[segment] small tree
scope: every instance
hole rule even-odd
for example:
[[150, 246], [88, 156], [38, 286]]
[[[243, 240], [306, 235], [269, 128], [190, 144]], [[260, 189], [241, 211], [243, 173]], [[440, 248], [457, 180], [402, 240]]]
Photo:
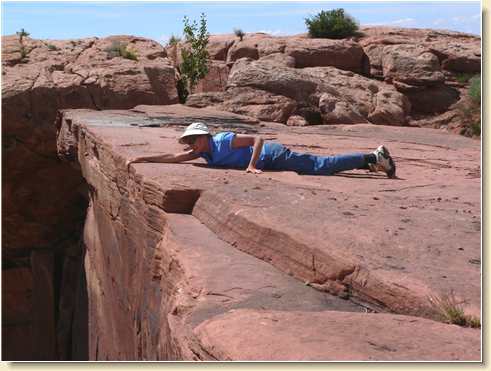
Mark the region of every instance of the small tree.
[[305, 19], [305, 22], [308, 28], [309, 36], [313, 38], [323, 38], [340, 39], [355, 35], [358, 29], [358, 23], [341, 8], [328, 11], [322, 11], [313, 17]]
[[208, 72], [208, 68], [209, 54], [206, 48], [208, 44], [209, 34], [207, 30], [206, 18], [203, 12], [200, 18], [200, 25], [194, 20], [191, 24], [187, 17], [184, 17], [184, 30], [183, 32], [186, 44], [181, 51], [182, 62], [179, 67], [180, 73], [180, 80], [177, 85], [181, 102], [184, 102], [189, 94], [196, 86], [199, 80], [205, 77]]
[[245, 32], [244, 32], [240, 29], [234, 29], [234, 34], [241, 39], [239, 40], [242, 41], [244, 36], [245, 36]]
[[16, 33], [19, 37], [20, 49], [21, 58], [22, 60], [26, 58], [27, 56], [27, 52], [26, 48], [24, 44], [24, 37], [28, 37], [30, 34], [22, 28], [21, 31], [16, 32]]
[[27, 37], [31, 34], [29, 33], [22, 28], [21, 31], [16, 32], [16, 33], [19, 37], [19, 43], [22, 44], [23, 44], [23, 38], [26, 37]]
[[171, 35], [168, 41], [168, 46], [173, 46], [178, 44], [181, 40], [180, 38], [174, 35]]

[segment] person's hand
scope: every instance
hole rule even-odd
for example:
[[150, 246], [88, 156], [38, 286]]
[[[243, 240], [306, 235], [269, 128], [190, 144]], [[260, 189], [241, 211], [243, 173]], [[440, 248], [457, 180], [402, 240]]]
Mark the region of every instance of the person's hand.
[[262, 171], [256, 168], [249, 166], [246, 170], [247, 173], [259, 174], [263, 172]]

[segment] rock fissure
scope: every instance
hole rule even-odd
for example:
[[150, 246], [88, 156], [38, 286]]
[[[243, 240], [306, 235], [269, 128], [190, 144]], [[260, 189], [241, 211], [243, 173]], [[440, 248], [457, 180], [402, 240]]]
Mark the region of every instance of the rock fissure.
[[[475, 74], [480, 72], [480, 39], [447, 32], [436, 33], [425, 30], [389, 30], [367, 27], [355, 41], [312, 40], [304, 37], [273, 38], [249, 33], [242, 42], [223, 34], [210, 44], [213, 61], [210, 75], [188, 100], [201, 107], [211, 106], [255, 117], [226, 114], [210, 108], [198, 110], [174, 105], [163, 107], [137, 106], [142, 115], [78, 110], [65, 112], [66, 126], [58, 120], [58, 154], [73, 162], [72, 166], [52, 161], [55, 112], [66, 107], [130, 108], [138, 104], [164, 104], [177, 102], [175, 74], [164, 49], [152, 41], [128, 36], [73, 41], [25, 39], [29, 57], [18, 65], [18, 39], [14, 36], [3, 37], [3, 129], [7, 144], [6, 171], [10, 175], [4, 186], [6, 260], [3, 265], [7, 292], [3, 304], [8, 321], [3, 334], [10, 339], [5, 352], [8, 358], [49, 359], [92, 358], [105, 359], [240, 359], [249, 357], [290, 359], [282, 347], [266, 356], [268, 347], [242, 346], [243, 354], [233, 353], [233, 339], [244, 339], [250, 318], [261, 312], [255, 333], [278, 334], [277, 322], [288, 323], [287, 339], [306, 318], [302, 331], [310, 332], [309, 323], [323, 324], [340, 315], [329, 310], [363, 311], [351, 302], [361, 302], [366, 311], [390, 311], [430, 317], [425, 298], [453, 291], [467, 313], [480, 316], [479, 266], [476, 262], [479, 229], [469, 222], [479, 215], [479, 176], [472, 165], [481, 153], [470, 142], [425, 129], [386, 128], [382, 125], [447, 126], [449, 131], [459, 130], [457, 109], [465, 100], [469, 82], [460, 82], [459, 73]], [[175, 151], [176, 132], [164, 127], [176, 121], [179, 127], [202, 119], [215, 129], [258, 134], [273, 133], [279, 142], [293, 142], [319, 153], [326, 147], [331, 154], [354, 149], [367, 151], [385, 141], [396, 155], [401, 178], [392, 185], [381, 176], [356, 172], [329, 178], [307, 177], [285, 172], [258, 177], [201, 166], [135, 165], [129, 175], [123, 165], [130, 156]], [[383, 352], [414, 360], [405, 347], [370, 338], [362, 357], [384, 359]], [[57, 244], [59, 229], [76, 236], [87, 202], [87, 187], [90, 200], [84, 231], [85, 267], [77, 284], [77, 268], [82, 258], [76, 237]], [[130, 43], [140, 60], [109, 59], [106, 50], [114, 41]], [[259, 119], [297, 125], [343, 123], [351, 126], [322, 126], [291, 130]], [[342, 337], [315, 353], [297, 346], [312, 359], [343, 343]], [[349, 314], [342, 320], [374, 327], [379, 322]], [[159, 138], [141, 125], [136, 132], [129, 127], [141, 121], [167, 134]], [[352, 299], [340, 300], [299, 283], [308, 277], [318, 289]], [[450, 194], [441, 207], [431, 201], [436, 190]], [[421, 319], [408, 321], [405, 330], [411, 340]], [[462, 360], [463, 331], [451, 350]], [[383, 330], [370, 327], [376, 334], [391, 334], [395, 323], [388, 320]], [[445, 325], [439, 324], [437, 343], [450, 336]], [[432, 350], [433, 359], [451, 359], [447, 353]], [[322, 332], [313, 333], [313, 347], [322, 342]], [[448, 157], [448, 163], [462, 162], [457, 168], [434, 161]], [[130, 136], [146, 147], [124, 145]], [[231, 319], [241, 336], [232, 335], [234, 326], [219, 327]], [[91, 334], [85, 345], [79, 336], [85, 331]], [[389, 191], [386, 196], [372, 197], [380, 189]], [[417, 151], [423, 146], [431, 146], [432, 151]], [[82, 170], [88, 186], [79, 181]], [[222, 338], [228, 339], [224, 348], [219, 344]], [[45, 341], [36, 349], [42, 333]], [[285, 338], [276, 336], [275, 346]], [[76, 117], [71, 128], [68, 117]]]

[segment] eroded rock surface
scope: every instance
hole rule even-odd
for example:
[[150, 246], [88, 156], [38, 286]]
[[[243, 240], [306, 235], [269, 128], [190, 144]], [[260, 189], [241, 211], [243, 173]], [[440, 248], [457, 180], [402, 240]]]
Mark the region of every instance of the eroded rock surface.
[[[90, 359], [209, 359], [416, 360], [478, 360], [480, 331], [441, 323], [437, 311], [429, 304], [428, 296], [454, 293], [459, 300], [465, 300], [464, 313], [480, 317], [480, 175], [478, 142], [433, 130], [365, 125], [294, 128], [265, 122], [248, 127], [269, 139], [278, 140], [295, 150], [329, 154], [352, 151], [370, 152], [381, 142], [387, 143], [398, 164], [398, 180], [359, 170], [328, 177], [302, 176], [288, 172], [268, 172], [255, 176], [240, 170], [206, 168], [200, 159], [188, 164], [132, 164], [129, 171], [124, 164], [129, 157], [180, 151], [176, 139], [187, 120], [168, 119], [171, 109], [141, 106], [135, 111], [100, 112], [83, 110], [65, 111], [61, 119], [60, 143], [71, 137], [76, 146], [67, 146], [67, 158], [77, 159], [91, 191], [84, 236], [87, 252], [85, 263], [89, 301]], [[239, 328], [253, 322], [248, 331], [260, 334], [265, 342], [281, 337], [273, 346], [262, 346]], [[308, 338], [324, 338], [311, 347], [298, 344], [300, 328]], [[339, 328], [364, 329], [372, 333], [353, 340], [354, 334]], [[246, 133], [248, 124], [241, 123], [238, 130]], [[358, 313], [365, 310], [376, 312], [369, 315]], [[350, 343], [351, 353], [342, 350]], [[318, 291], [304, 285], [305, 280]], [[222, 126], [210, 124], [217, 131]]]
[[319, 67], [298, 69], [276, 64], [272, 59], [254, 61], [243, 58], [235, 64], [228, 78], [227, 89], [224, 93], [211, 93], [196, 94], [189, 97], [186, 104], [192, 107], [201, 107], [212, 106], [218, 109], [244, 114], [263, 120], [286, 123], [290, 116], [303, 116], [309, 123], [340, 124], [370, 123], [394, 125], [403, 125], [410, 110], [409, 100], [390, 85], [369, 79], [348, 71], [344, 71], [331, 67]]
[[[260, 361], [327, 361], [397, 361], [474, 360], [480, 357], [480, 344], [474, 330], [463, 330], [455, 326], [450, 326], [423, 319], [417, 319], [413, 317], [381, 314], [347, 313], [329, 311], [312, 313], [248, 310], [232, 310], [225, 314], [204, 322], [197, 327], [195, 331], [205, 349], [216, 358], [225, 360]], [[406, 337], [409, 332], [411, 337]]]
[[[375, 28], [364, 29], [365, 36], [344, 41], [312, 40], [302, 35], [278, 38], [263, 34], [246, 35], [242, 42], [234, 35], [213, 35], [208, 46], [212, 60], [208, 77], [200, 82], [189, 103], [201, 110], [171, 105], [177, 102], [175, 65], [180, 61], [179, 46], [164, 48], [154, 41], [130, 36], [115, 36], [103, 39], [65, 40], [38, 40], [24, 38], [25, 57], [16, 36], [4, 37], [2, 47], [4, 172], [4, 273], [6, 294], [4, 304], [4, 335], [11, 339], [2, 349], [9, 359], [57, 359], [84, 358], [83, 344], [70, 344], [72, 331], [86, 332], [84, 321], [73, 314], [75, 306], [84, 317], [84, 299], [75, 295], [74, 287], [78, 285], [83, 248], [79, 240], [87, 202], [87, 189], [76, 162], [68, 166], [56, 157], [55, 131], [59, 128], [58, 153], [73, 162], [78, 156], [78, 124], [55, 127], [53, 123], [57, 110], [68, 108], [114, 109], [131, 108], [140, 104], [170, 104], [167, 109], [139, 106], [130, 113], [106, 112], [103, 116], [91, 115], [92, 124], [119, 127], [122, 121], [144, 131], [163, 123], [185, 125], [197, 120], [246, 133], [269, 133], [292, 143], [301, 132], [311, 136], [298, 149], [324, 150], [325, 143], [316, 141], [317, 129], [294, 128], [312, 124], [355, 124], [349, 133], [343, 128], [341, 137], [371, 136], [378, 129], [357, 125], [365, 123], [441, 127], [461, 133], [469, 82], [462, 82], [461, 73], [480, 73], [480, 39], [472, 35], [430, 30]], [[343, 262], [330, 266], [327, 281], [313, 279], [312, 286], [346, 296], [351, 286], [358, 287], [356, 293], [378, 308], [372, 292], [393, 292], [390, 283], [378, 289], [378, 278], [385, 282], [387, 273], [381, 267], [382, 276], [370, 274], [369, 285], [355, 279], [365, 274], [364, 268]], [[190, 212], [197, 201], [196, 212], [208, 213], [205, 198], [212, 195], [199, 187], [192, 192], [171, 189], [164, 199], [168, 212]], [[303, 279], [312, 275], [296, 266], [305, 264], [302, 259], [287, 265], [287, 272]], [[382, 305], [398, 312], [419, 304], [422, 294], [394, 307]], [[293, 127], [283, 134], [272, 124], [259, 123], [259, 119], [284, 123]], [[136, 61], [118, 56], [118, 43], [136, 55]], [[207, 226], [217, 232], [228, 224], [210, 219]], [[395, 129], [389, 137], [396, 142], [409, 133]], [[234, 203], [223, 215], [232, 215], [240, 209]], [[368, 259], [369, 272], [383, 263]], [[406, 260], [418, 266], [421, 262], [410, 254]], [[244, 245], [232, 234], [230, 244]], [[470, 312], [475, 313], [476, 300], [470, 300]], [[344, 139], [348, 147], [356, 146], [358, 142]], [[429, 246], [429, 250], [439, 255], [442, 249]], [[410, 280], [420, 274], [408, 269]], [[340, 242], [358, 247], [340, 236]], [[470, 170], [469, 174], [479, 177], [479, 170]], [[359, 289], [365, 285], [368, 293], [361, 295]], [[280, 259], [274, 261], [275, 266], [284, 268]], [[100, 152], [98, 137], [94, 157]], [[116, 358], [116, 349], [106, 354]], [[441, 222], [442, 229], [454, 224]], [[292, 188], [284, 188], [286, 194], [294, 192]], [[280, 180], [288, 183], [290, 174]], [[260, 220], [260, 216], [251, 214], [250, 218]], [[273, 225], [282, 219], [271, 218]], [[459, 227], [457, 234], [468, 233]], [[467, 292], [462, 284], [457, 291]], [[470, 258], [471, 265], [481, 261]], [[302, 247], [306, 241], [294, 241]], [[431, 276], [423, 273], [423, 282]], [[413, 287], [420, 287], [419, 277]], [[178, 357], [169, 350], [168, 357]], [[217, 109], [236, 114], [219, 113]], [[353, 256], [356, 250], [346, 249]], [[329, 129], [319, 128], [321, 134]], [[417, 135], [415, 143], [423, 139]], [[475, 287], [468, 291], [475, 294]]]
[[[30, 254], [36, 250], [51, 251], [54, 260], [56, 283], [43, 280], [43, 286], [36, 286], [31, 294], [24, 292], [23, 284], [7, 278], [9, 289], [33, 301], [33, 309], [49, 306], [57, 311], [58, 303], [66, 308], [71, 299], [59, 303], [57, 294], [53, 297], [48, 291], [58, 292], [62, 284], [60, 278], [65, 274], [58, 272], [70, 249], [79, 251], [70, 253], [71, 257], [82, 254], [78, 244], [87, 204], [85, 183], [77, 170], [57, 158], [55, 121], [57, 110], [65, 108], [119, 109], [132, 108], [138, 104], [168, 104], [177, 102], [174, 70], [167, 58], [164, 48], [154, 41], [130, 36], [115, 36], [102, 39], [64, 40], [38, 40], [27, 38], [23, 40], [26, 56], [22, 58], [20, 42], [16, 36], [2, 37], [2, 104], [3, 170], [5, 175], [2, 180], [3, 192], [3, 256], [6, 266], [25, 266], [43, 272], [50, 268], [44, 260], [36, 260], [37, 267], [31, 267]], [[16, 347], [23, 349], [24, 356], [30, 359], [59, 359], [53, 336], [50, 331], [50, 340], [41, 341], [47, 352], [44, 356], [41, 347], [29, 347], [21, 341], [13, 340], [6, 345], [4, 355], [11, 360], [20, 352]], [[37, 325], [44, 322], [53, 327], [52, 312], [49, 318], [35, 320], [32, 313], [20, 322], [3, 321], [9, 332], [48, 333]], [[136, 61], [114, 56], [116, 43], [123, 43], [138, 57]], [[71, 323], [65, 323], [64, 333], [70, 332]], [[71, 274], [78, 278], [78, 270], [74, 267]], [[64, 350], [61, 360], [68, 355]], [[12, 308], [7, 304], [4, 311]], [[73, 288], [68, 288], [68, 296]], [[70, 318], [63, 314], [60, 318]]]
[[[460, 117], [464, 114], [456, 105], [464, 99], [470, 84], [462, 79], [463, 74], [480, 74], [480, 38], [473, 35], [439, 30], [378, 27], [366, 27], [361, 29], [361, 35], [348, 40], [309, 39], [305, 34], [288, 37], [275, 37], [265, 34], [247, 34], [241, 42], [235, 35], [216, 35], [211, 37], [209, 47], [211, 73], [200, 84], [190, 99], [190, 105], [198, 107], [211, 106], [232, 112], [240, 112], [264, 120], [286, 123], [290, 115], [301, 116], [309, 124], [340, 124], [368, 122], [376, 124], [404, 125], [410, 122], [414, 126], [443, 127], [455, 132], [463, 131], [465, 124], [458, 125], [458, 120], [448, 119], [445, 113], [449, 110]], [[311, 97], [307, 105], [302, 97], [285, 95], [285, 87], [280, 94], [265, 87], [254, 78], [246, 91], [237, 90], [236, 80], [239, 75], [248, 81], [258, 71], [244, 68], [243, 58], [258, 62], [248, 65], [264, 67], [267, 62], [275, 67], [275, 80], [281, 81], [282, 86], [292, 85], [292, 80], [288, 77], [290, 69], [296, 69], [301, 75], [308, 67], [338, 69], [338, 74], [348, 71], [353, 72], [360, 78], [375, 84], [380, 80], [385, 82], [385, 90], [396, 90], [408, 103], [401, 104], [400, 98], [383, 99], [386, 93], [365, 102], [376, 113], [371, 117], [358, 111], [358, 99], [354, 103], [348, 98], [365, 96], [367, 87], [363, 84], [342, 83], [348, 92], [328, 99], [331, 110], [321, 118], [318, 103], [319, 97]], [[331, 91], [338, 91], [338, 85], [328, 78], [317, 76], [319, 84], [328, 86]], [[180, 44], [166, 49], [174, 56], [176, 67], [180, 62]], [[263, 107], [262, 97], [275, 107], [269, 111]], [[380, 100], [383, 108], [372, 108]], [[300, 83], [298, 91], [306, 87]], [[285, 97], [293, 101], [285, 104]]]

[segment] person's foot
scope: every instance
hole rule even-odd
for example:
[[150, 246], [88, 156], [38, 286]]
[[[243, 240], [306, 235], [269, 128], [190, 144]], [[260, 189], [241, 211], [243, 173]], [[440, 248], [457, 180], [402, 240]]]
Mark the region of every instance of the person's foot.
[[396, 167], [395, 163], [386, 147], [381, 144], [373, 153], [375, 154], [377, 161], [374, 167], [370, 166], [371, 171], [381, 170], [385, 172], [389, 178], [396, 178]]

